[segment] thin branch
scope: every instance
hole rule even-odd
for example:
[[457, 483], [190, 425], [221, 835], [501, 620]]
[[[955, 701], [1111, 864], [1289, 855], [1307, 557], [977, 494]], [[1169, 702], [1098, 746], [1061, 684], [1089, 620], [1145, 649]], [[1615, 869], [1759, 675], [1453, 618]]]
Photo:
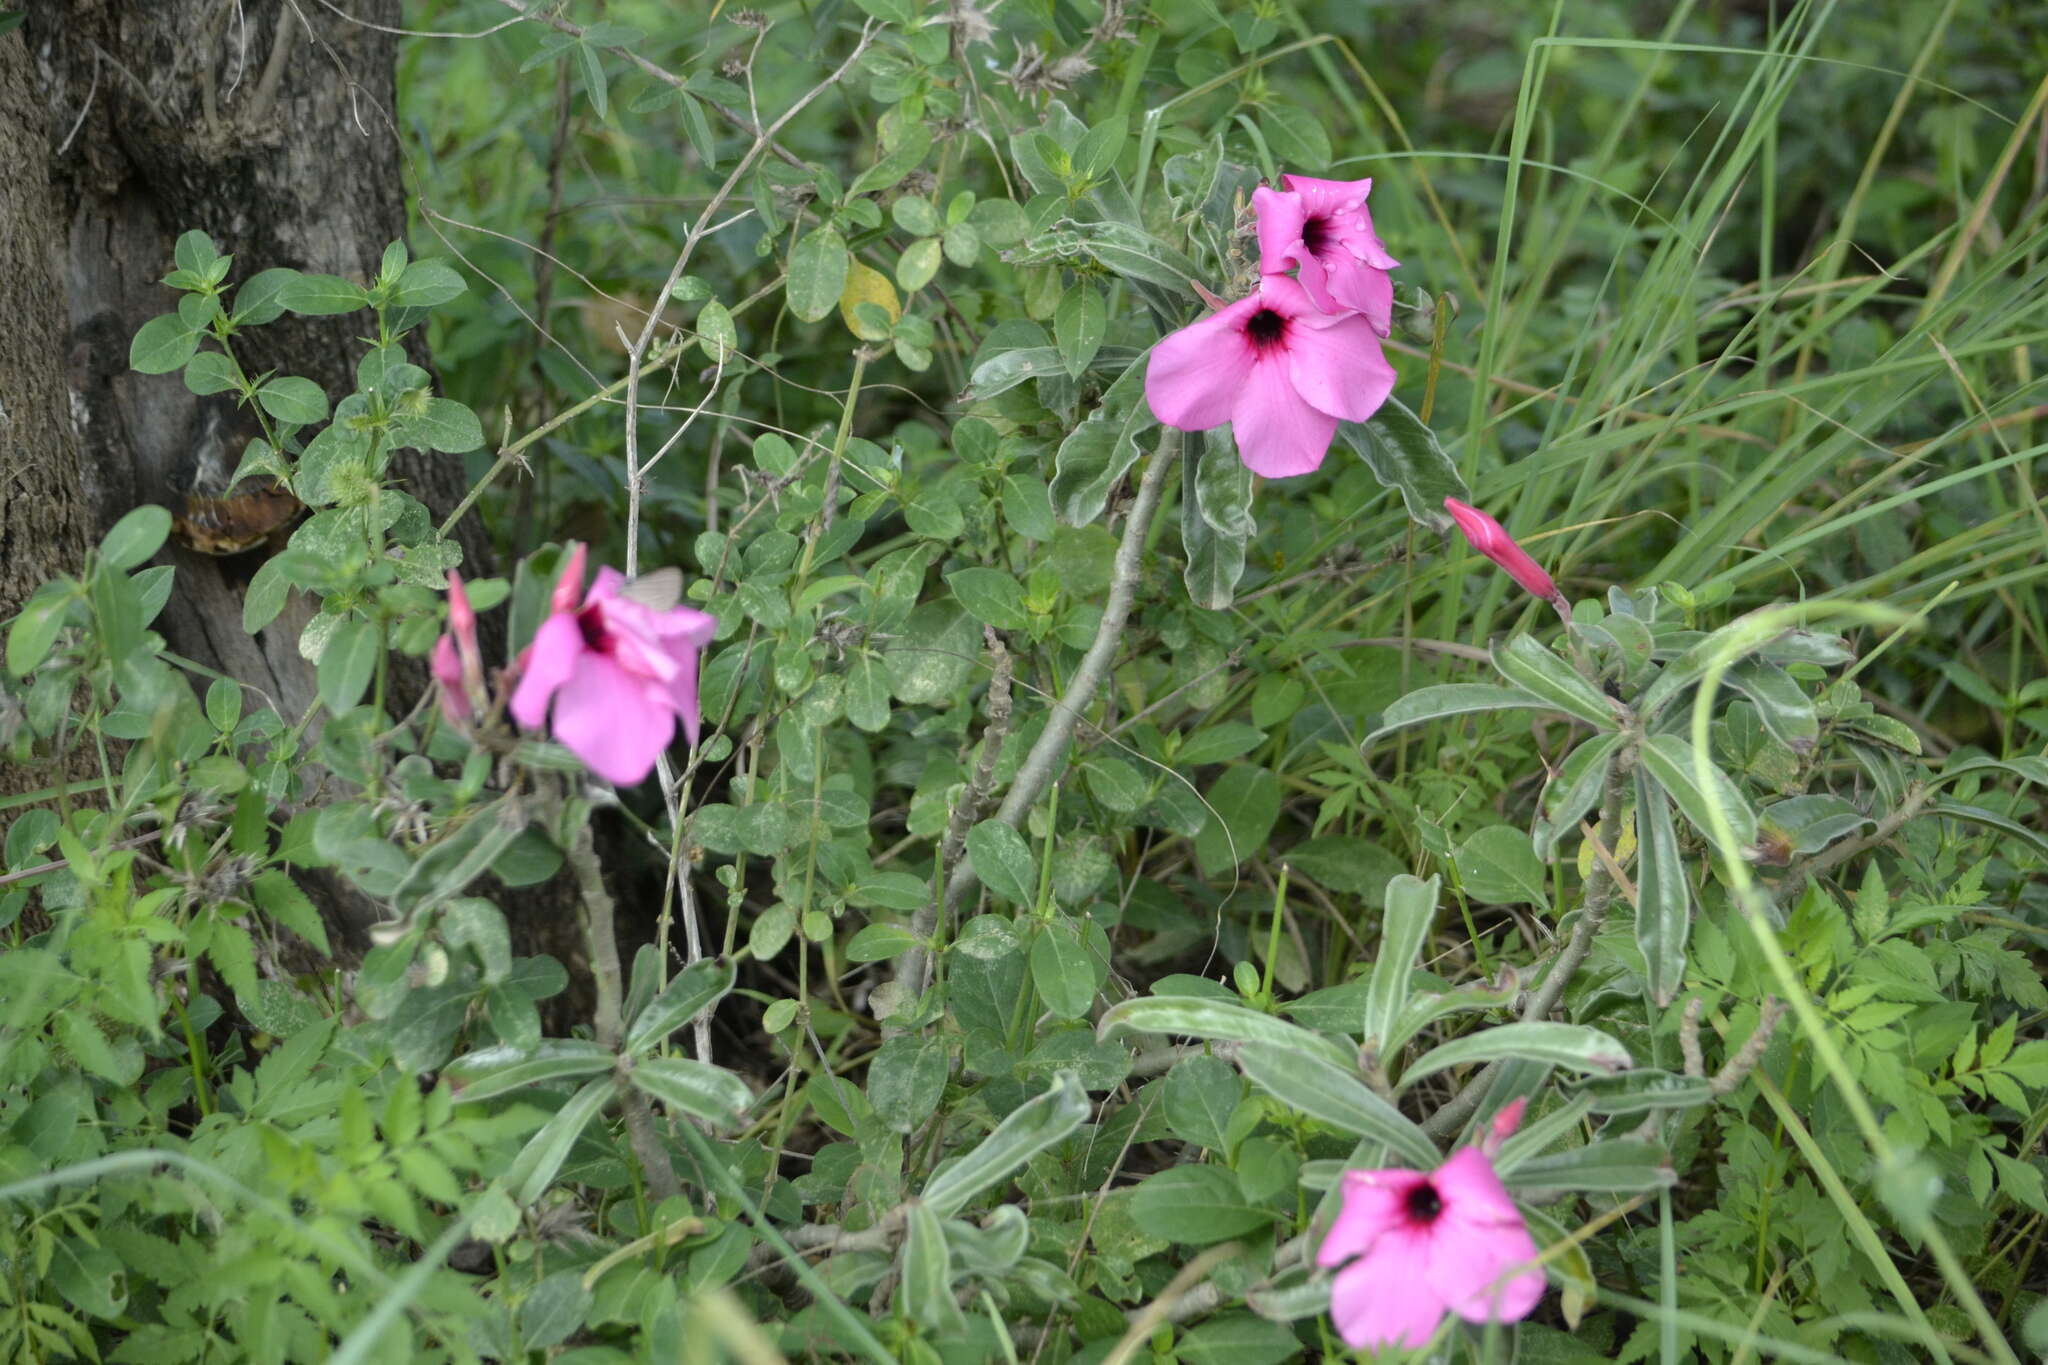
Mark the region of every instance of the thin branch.
[[[992, 791], [996, 764], [1010, 727], [1012, 711], [1011, 685], [1014, 660], [993, 628], [984, 628], [985, 641], [991, 658], [991, 679], [986, 699], [986, 721], [981, 734], [982, 753], [963, 797], [952, 811], [942, 841], [938, 867], [941, 878], [961, 863], [967, 834]], [[952, 895], [936, 895], [931, 902], [916, 910], [910, 929], [920, 942], [897, 959], [895, 981], [914, 997], [929, 988], [933, 957], [925, 945], [950, 925], [954, 903]]]
[[1773, 898], [1780, 905], [1787, 904], [1798, 896], [1808, 883], [1848, 861], [1885, 843], [1924, 808], [1933, 793], [1928, 785], [1915, 783], [1897, 807], [1880, 819], [1871, 833], [1862, 837], [1840, 841], [1807, 860], [1793, 865], [1774, 891]]
[[[614, 903], [605, 885], [587, 818], [580, 823], [568, 852], [583, 903], [585, 925], [597, 995], [594, 1031], [599, 1044], [617, 1052], [622, 1040], [621, 968], [614, 919]], [[665, 1148], [661, 1145], [646, 1096], [629, 1082], [628, 1067], [621, 1056], [620, 1092], [630, 1143], [656, 1202], [679, 1196], [682, 1189]]]
[[[1019, 827], [1058, 769], [1082, 715], [1103, 684], [1120, 645], [1141, 575], [1144, 544], [1159, 504], [1165, 479], [1179, 452], [1180, 434], [1168, 427], [1150, 459], [1132, 503], [1115, 557], [1105, 608], [1095, 636], [1063, 695], [1053, 704], [1044, 729], [1023, 762], [994, 819], [1013, 828]], [[946, 904], [955, 904], [968, 888], [974, 872], [964, 859], [950, 870], [945, 889]]]

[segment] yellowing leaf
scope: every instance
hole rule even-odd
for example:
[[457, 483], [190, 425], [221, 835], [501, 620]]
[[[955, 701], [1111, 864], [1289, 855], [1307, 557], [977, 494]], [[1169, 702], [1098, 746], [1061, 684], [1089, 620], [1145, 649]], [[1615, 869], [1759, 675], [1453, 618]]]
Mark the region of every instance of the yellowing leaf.
[[[1634, 856], [1637, 848], [1634, 818], [1632, 814], [1622, 821], [1618, 839], [1608, 846], [1618, 866], [1626, 867]], [[1577, 868], [1582, 879], [1589, 876], [1595, 864], [1595, 852], [1591, 842], [1582, 840], [1577, 855]], [[1596, 825], [1594, 835], [1604, 843], [1608, 843], [1608, 835], [1604, 829]]]
[[849, 263], [846, 280], [840, 298], [840, 309], [844, 322], [851, 332], [864, 341], [877, 342], [888, 340], [890, 333], [860, 319], [856, 311], [861, 304], [874, 304], [887, 314], [891, 328], [902, 313], [895, 286], [880, 272], [856, 260]]

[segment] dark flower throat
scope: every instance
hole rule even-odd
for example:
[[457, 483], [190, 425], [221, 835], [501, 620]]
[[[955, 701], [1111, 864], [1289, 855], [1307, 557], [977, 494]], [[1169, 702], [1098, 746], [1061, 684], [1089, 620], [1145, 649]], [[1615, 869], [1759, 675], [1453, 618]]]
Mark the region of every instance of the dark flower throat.
[[1405, 1197], [1405, 1212], [1411, 1221], [1418, 1224], [1427, 1225], [1434, 1222], [1443, 1210], [1442, 1198], [1431, 1183], [1424, 1181], [1413, 1186]]
[[578, 612], [576, 620], [586, 648], [599, 652], [605, 651], [609, 641], [602, 614], [594, 603]]
[[1287, 320], [1281, 313], [1269, 308], [1263, 308], [1252, 315], [1245, 326], [1246, 334], [1253, 343], [1262, 350], [1280, 343], [1284, 338], [1287, 328]]
[[1329, 224], [1326, 218], [1319, 216], [1306, 218], [1302, 231], [1302, 242], [1313, 255], [1321, 256], [1329, 242]]

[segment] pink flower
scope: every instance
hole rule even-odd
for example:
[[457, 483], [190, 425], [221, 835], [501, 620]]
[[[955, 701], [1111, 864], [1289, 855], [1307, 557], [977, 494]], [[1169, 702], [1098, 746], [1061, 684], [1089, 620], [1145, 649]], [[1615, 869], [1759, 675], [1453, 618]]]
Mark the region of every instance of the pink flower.
[[1341, 1336], [1353, 1348], [1421, 1347], [1434, 1336], [1448, 1311], [1472, 1322], [1512, 1322], [1527, 1316], [1540, 1299], [1546, 1283], [1532, 1238], [1484, 1151], [1463, 1147], [1431, 1174], [1400, 1169], [1345, 1172], [1342, 1187], [1342, 1210], [1316, 1253], [1319, 1266], [1342, 1266], [1333, 1284], [1332, 1317]]
[[1281, 274], [1298, 267], [1298, 279], [1318, 308], [1327, 313], [1354, 311], [1362, 314], [1382, 337], [1391, 331], [1392, 285], [1388, 272], [1399, 265], [1377, 236], [1366, 203], [1372, 180], [1341, 182], [1291, 175], [1283, 176], [1281, 191], [1262, 186], [1253, 192], [1262, 273]]
[[1241, 460], [1256, 473], [1273, 479], [1309, 473], [1322, 463], [1339, 420], [1364, 421], [1391, 393], [1396, 377], [1369, 322], [1354, 314], [1334, 315], [1318, 311], [1301, 285], [1283, 276], [1266, 276], [1256, 293], [1165, 337], [1153, 350], [1146, 375], [1146, 397], [1155, 416], [1166, 425], [1193, 432], [1231, 424]]
[[485, 704], [487, 693], [477, 636], [476, 619], [459, 574], [449, 571], [449, 613], [450, 633], [438, 638], [429, 667], [438, 687], [440, 709], [447, 720], [458, 725], [469, 723]]
[[681, 580], [671, 572], [630, 582], [611, 568], [600, 569], [587, 595], [578, 602], [586, 560], [585, 546], [576, 545], [553, 592], [552, 610], [523, 657], [521, 677], [511, 701], [511, 713], [523, 727], [538, 728], [548, 721], [552, 737], [578, 755], [596, 774], [617, 785], [642, 782], [673, 739], [678, 718], [693, 745], [699, 736], [698, 661], [716, 626], [713, 616], [674, 603]]
[[1551, 577], [1505, 530], [1492, 516], [1455, 498], [1446, 497], [1444, 506], [1473, 547], [1504, 570], [1521, 586], [1534, 595], [1551, 602], [1561, 611], [1567, 610], [1563, 596]]

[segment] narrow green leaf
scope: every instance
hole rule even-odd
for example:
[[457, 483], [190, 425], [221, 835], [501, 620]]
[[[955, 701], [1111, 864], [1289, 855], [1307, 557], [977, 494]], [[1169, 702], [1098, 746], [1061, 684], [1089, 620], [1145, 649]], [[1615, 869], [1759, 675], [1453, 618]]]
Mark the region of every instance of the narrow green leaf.
[[524, 1049], [501, 1045], [465, 1054], [447, 1063], [441, 1072], [461, 1102], [481, 1101], [561, 1079], [593, 1075], [610, 1070], [617, 1060], [611, 1051], [592, 1041], [579, 1039], [547, 1039], [535, 1047]]
[[319, 656], [317, 678], [320, 699], [331, 713], [338, 714], [352, 708], [359, 702], [373, 675], [382, 644], [381, 633], [376, 623], [350, 616], [333, 628]]
[[1508, 1023], [1481, 1029], [1436, 1047], [1408, 1065], [1399, 1078], [1400, 1089], [1410, 1087], [1420, 1078], [1451, 1067], [1510, 1059], [1526, 1060], [1582, 1073], [1612, 1073], [1632, 1065], [1628, 1051], [1609, 1035], [1585, 1026], [1539, 1021]]
[[569, 1099], [528, 1141], [505, 1174], [505, 1183], [514, 1191], [514, 1199], [523, 1206], [535, 1203], [546, 1191], [584, 1129], [617, 1092], [613, 1078], [606, 1076], [593, 1079]]
[[1291, 1108], [1347, 1134], [1383, 1143], [1406, 1164], [1422, 1169], [1432, 1169], [1442, 1158], [1427, 1135], [1388, 1101], [1372, 1091], [1352, 1073], [1322, 1058], [1267, 1042], [1246, 1043], [1238, 1050], [1238, 1063], [1251, 1083]]
[[1403, 872], [1387, 883], [1380, 941], [1368, 982], [1362, 1034], [1369, 1044], [1384, 1047], [1408, 999], [1413, 972], [1438, 910], [1440, 880], [1436, 876], [1424, 881]]
[[677, 1029], [689, 1023], [711, 1008], [733, 988], [736, 977], [735, 965], [726, 958], [704, 958], [684, 968], [646, 1009], [631, 1021], [624, 1040], [626, 1051], [637, 1055], [656, 1047]]
[[1381, 724], [1367, 739], [1367, 744], [1396, 729], [1454, 716], [1497, 710], [1518, 709], [1550, 710], [1554, 708], [1542, 698], [1520, 688], [1481, 683], [1461, 683], [1430, 686], [1408, 693], [1389, 705], [1381, 717]]
[[1697, 779], [1693, 746], [1676, 735], [1664, 734], [1651, 737], [1639, 750], [1639, 758], [1689, 822], [1713, 843], [1716, 839], [1708, 812], [1717, 806], [1731, 828], [1738, 851], [1754, 845], [1758, 828], [1754, 810], [1735, 784], [1717, 767], [1708, 766], [1709, 786], [1702, 788]]
[[1431, 430], [1398, 399], [1390, 397], [1367, 423], [1339, 422], [1338, 435], [1365, 463], [1379, 483], [1398, 492], [1411, 518], [1441, 535], [1454, 526], [1443, 506], [1446, 496], [1469, 502], [1470, 491]]
[[1098, 1035], [1105, 1039], [1131, 1033], [1183, 1036], [1222, 1042], [1264, 1042], [1320, 1058], [1339, 1068], [1350, 1069], [1356, 1061], [1349, 1048], [1294, 1024], [1233, 1003], [1190, 996], [1148, 996], [1122, 1002], [1103, 1012], [1097, 1027]]
[[1691, 917], [1691, 888], [1679, 848], [1669, 800], [1644, 767], [1636, 771], [1638, 854], [1638, 900], [1635, 927], [1636, 939], [1646, 961], [1646, 983], [1653, 1001], [1661, 1008], [1670, 1004], [1682, 982]]
[[681, 1114], [720, 1124], [730, 1123], [750, 1105], [754, 1096], [745, 1082], [728, 1070], [687, 1058], [653, 1057], [637, 1061], [629, 1074], [633, 1085]]
[[172, 523], [172, 516], [164, 507], [145, 505], [133, 509], [120, 518], [102, 539], [99, 549], [100, 562], [108, 569], [124, 571], [142, 564], [158, 552], [168, 537]]
[[939, 1169], [928, 1183], [921, 1199], [938, 1218], [954, 1216], [980, 1193], [1006, 1179], [1037, 1154], [1073, 1134], [1091, 1112], [1086, 1093], [1072, 1072], [1061, 1072], [1047, 1091], [1016, 1108], [973, 1150]]
[[1618, 721], [1613, 703], [1555, 653], [1532, 636], [1517, 635], [1504, 646], [1496, 644], [1491, 653], [1494, 665], [1510, 684], [1544, 699], [1551, 707], [1603, 729], [1613, 729]]
[[1036, 868], [1029, 847], [1018, 832], [998, 820], [983, 820], [970, 829], [966, 842], [969, 861], [977, 877], [993, 892], [1019, 906], [1029, 906], [1035, 902]]

